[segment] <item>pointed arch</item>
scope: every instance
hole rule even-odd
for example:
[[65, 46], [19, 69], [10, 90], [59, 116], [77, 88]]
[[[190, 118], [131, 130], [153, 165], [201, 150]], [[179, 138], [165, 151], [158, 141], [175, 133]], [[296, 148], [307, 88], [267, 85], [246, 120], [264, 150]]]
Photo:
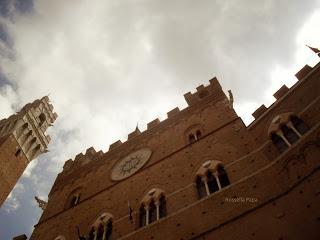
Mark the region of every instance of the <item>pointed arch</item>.
[[300, 137], [307, 132], [309, 128], [302, 119], [292, 112], [289, 112], [280, 114], [273, 118], [268, 129], [268, 134], [271, 140], [277, 149], [281, 153], [287, 149], [293, 144], [298, 141]]
[[139, 227], [142, 227], [151, 223], [157, 221], [161, 218], [165, 217], [167, 213], [166, 206], [166, 201], [165, 194], [163, 190], [157, 188], [153, 188], [144, 196], [141, 202], [141, 204], [139, 212]]
[[69, 195], [66, 202], [65, 206], [65, 210], [66, 209], [74, 207], [80, 203], [81, 192], [82, 192], [83, 187], [79, 187], [75, 189], [74, 189]]
[[207, 160], [200, 166], [196, 173], [195, 181], [199, 199], [203, 198], [213, 193], [218, 191], [227, 186], [230, 185], [230, 181], [227, 173], [223, 166], [222, 162], [217, 160]]
[[291, 121], [296, 130], [302, 135], [306, 133], [309, 129], [308, 125], [300, 118], [295, 115], [292, 115], [290, 118]]
[[113, 215], [109, 213], [105, 212], [101, 214], [100, 214], [98, 218], [95, 220], [91, 226], [88, 237], [89, 237], [89, 240], [110, 240], [112, 235], [112, 223]]

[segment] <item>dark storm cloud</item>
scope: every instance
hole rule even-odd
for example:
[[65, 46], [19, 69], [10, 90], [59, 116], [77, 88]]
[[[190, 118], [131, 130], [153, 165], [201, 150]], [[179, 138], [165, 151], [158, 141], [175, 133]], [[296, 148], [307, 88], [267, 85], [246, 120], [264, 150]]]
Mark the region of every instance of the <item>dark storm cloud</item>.
[[[176, 106], [185, 106], [182, 95], [186, 92], [192, 91], [200, 84], [206, 84], [214, 76], [218, 77], [225, 90], [232, 89], [237, 104], [249, 102], [264, 103], [265, 92], [272, 85], [271, 74], [277, 65], [285, 68], [294, 62], [297, 46], [297, 34], [319, 6], [319, 1], [314, 0], [306, 1], [273, 0], [263, 1], [246, 0], [240, 1], [231, 0], [201, 1], [182, 0], [172, 1], [151, 1], [147, 0], [125, 1], [100, 1], [96, 0], [78, 1], [74, 0], [40, 1], [6, 1], [0, 6], [1, 22], [5, 28], [0, 33], [0, 39], [10, 45], [4, 44], [0, 46], [1, 55], [0, 62], [2, 78], [0, 74], [0, 105], [3, 117], [17, 110], [16, 106], [20, 106], [44, 95], [49, 94], [59, 118], [50, 131], [52, 141], [49, 147], [50, 152], [32, 162], [4, 207], [0, 211], [0, 224], [7, 232], [0, 232], [0, 238], [8, 239], [23, 232], [30, 234], [33, 225], [37, 222], [40, 212], [33, 199], [36, 194], [45, 199], [57, 174], [61, 169], [64, 161], [91, 146], [106, 151], [109, 144], [119, 139], [126, 140], [126, 135], [133, 130], [138, 122], [140, 127], [144, 130], [147, 122], [164, 114]], [[245, 109], [244, 118], [252, 112], [255, 108]], [[10, 81], [11, 85], [1, 84]], [[283, 79], [279, 79], [280, 86]]]
[[0, 88], [5, 85], [8, 84], [10, 84], [9, 80], [6, 78], [6, 76], [1, 73], [1, 70], [0, 72]]
[[33, 0], [1, 0], [0, 3], [0, 15], [6, 18], [12, 18], [14, 14], [24, 14], [32, 12], [33, 8]]

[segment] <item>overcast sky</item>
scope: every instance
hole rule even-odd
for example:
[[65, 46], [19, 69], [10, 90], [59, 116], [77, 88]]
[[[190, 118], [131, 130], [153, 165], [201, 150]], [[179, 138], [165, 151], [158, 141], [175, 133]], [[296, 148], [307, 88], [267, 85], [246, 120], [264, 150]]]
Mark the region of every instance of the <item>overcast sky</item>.
[[216, 75], [225, 91], [231, 89], [235, 99], [236, 110], [247, 124], [252, 120], [251, 114], [260, 104], [270, 105], [274, 100], [272, 94], [282, 85], [292, 86], [295, 82], [294, 74], [306, 64], [313, 65], [319, 60], [304, 44], [320, 47], [320, 1], [314, 0], [303, 1], [297, 0], [206, 0], [199, 1], [189, 0], [81, 0], [40, 0], [0, 0], [0, 119], [7, 117], [29, 102], [48, 94], [59, 117], [50, 132], [52, 140], [49, 146], [50, 152], [33, 161], [29, 166], [0, 211], [0, 239], [8, 239], [23, 233], [30, 234], [41, 213], [34, 199], [35, 194], [46, 200], [56, 175], [61, 171], [64, 161], [92, 146], [97, 150], [107, 151], [110, 144], [121, 138], [123, 142], [138, 123], [142, 131], [148, 122], [158, 117], [164, 119], [167, 112], [177, 106], [185, 108], [183, 94], [194, 89], [201, 84], [208, 84], [208, 80]]

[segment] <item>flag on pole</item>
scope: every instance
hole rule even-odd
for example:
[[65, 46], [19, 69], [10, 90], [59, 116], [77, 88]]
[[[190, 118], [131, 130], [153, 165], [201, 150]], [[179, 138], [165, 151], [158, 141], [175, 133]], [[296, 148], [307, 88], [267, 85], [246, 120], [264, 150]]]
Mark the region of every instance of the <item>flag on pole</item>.
[[320, 57], [320, 50], [317, 48], [311, 47], [307, 45], [306, 46]]

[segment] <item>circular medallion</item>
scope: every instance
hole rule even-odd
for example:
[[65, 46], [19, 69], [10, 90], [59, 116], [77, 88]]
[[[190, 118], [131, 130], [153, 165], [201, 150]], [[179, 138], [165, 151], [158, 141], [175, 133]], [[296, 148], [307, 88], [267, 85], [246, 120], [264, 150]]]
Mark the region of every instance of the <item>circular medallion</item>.
[[143, 148], [131, 153], [122, 159], [116, 164], [112, 170], [111, 175], [111, 179], [117, 181], [121, 180], [128, 177], [132, 175], [140, 169], [146, 164], [150, 157], [152, 153], [153, 152], [149, 149], [147, 148]]

